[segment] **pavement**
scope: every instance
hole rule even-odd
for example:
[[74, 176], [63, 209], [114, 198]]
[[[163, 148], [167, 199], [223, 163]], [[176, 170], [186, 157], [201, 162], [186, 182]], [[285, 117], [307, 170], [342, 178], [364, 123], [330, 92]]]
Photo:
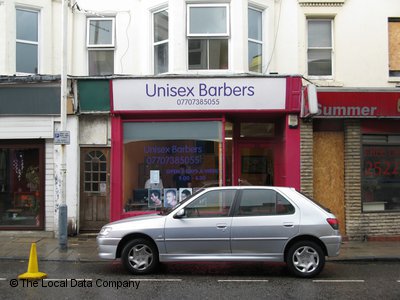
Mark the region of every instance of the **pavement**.
[[[32, 244], [36, 243], [37, 254], [38, 260], [45, 261], [60, 261], [83, 262], [90, 262], [101, 261], [97, 255], [96, 235], [92, 234], [80, 235], [72, 237], [68, 237], [68, 246], [66, 251], [60, 250], [59, 244], [59, 240], [53, 237], [45, 236], [36, 236], [33, 234], [30, 236], [21, 236], [17, 234], [5, 236], [0, 235], [0, 259], [28, 260]], [[330, 257], [327, 261], [400, 261], [400, 239], [393, 241], [344, 241], [341, 248], [340, 255], [336, 257]]]

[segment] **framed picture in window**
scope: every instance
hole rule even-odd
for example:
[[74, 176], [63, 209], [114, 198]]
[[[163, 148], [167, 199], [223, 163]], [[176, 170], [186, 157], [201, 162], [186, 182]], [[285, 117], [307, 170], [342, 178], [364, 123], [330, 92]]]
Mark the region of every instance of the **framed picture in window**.
[[175, 188], [168, 188], [164, 189], [164, 207], [175, 207], [178, 202], [178, 198], [177, 189]]
[[192, 188], [180, 188], [179, 191], [179, 202], [183, 201], [187, 198], [192, 195]]
[[149, 189], [148, 192], [148, 206], [149, 208], [153, 208], [162, 207], [162, 200], [161, 193], [161, 189]]

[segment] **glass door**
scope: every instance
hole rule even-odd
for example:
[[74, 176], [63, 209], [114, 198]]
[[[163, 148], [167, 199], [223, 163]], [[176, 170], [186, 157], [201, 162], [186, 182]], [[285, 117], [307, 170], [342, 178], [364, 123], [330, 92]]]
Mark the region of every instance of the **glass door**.
[[238, 171], [237, 184], [240, 185], [258, 185], [260, 186], [273, 185], [274, 171], [274, 165], [273, 148], [270, 144], [262, 143], [248, 143], [244, 144], [239, 144], [237, 162]]

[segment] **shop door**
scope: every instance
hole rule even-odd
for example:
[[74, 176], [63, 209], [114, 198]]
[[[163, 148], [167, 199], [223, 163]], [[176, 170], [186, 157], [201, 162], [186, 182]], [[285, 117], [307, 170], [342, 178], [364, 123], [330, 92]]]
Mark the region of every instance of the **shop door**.
[[273, 185], [274, 171], [273, 147], [269, 144], [263, 143], [247, 143], [245, 144], [239, 144], [238, 148], [238, 152], [236, 156], [237, 178], [237, 185], [258, 185], [260, 186]]
[[81, 161], [80, 208], [80, 231], [99, 231], [103, 225], [109, 222], [110, 197], [109, 188], [109, 149], [105, 148], [83, 148], [81, 151]]

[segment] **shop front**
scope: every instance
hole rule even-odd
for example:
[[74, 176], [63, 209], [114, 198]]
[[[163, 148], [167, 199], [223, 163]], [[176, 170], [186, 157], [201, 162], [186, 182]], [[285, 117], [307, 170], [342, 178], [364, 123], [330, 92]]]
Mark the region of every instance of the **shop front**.
[[17, 229], [38, 229], [43, 228], [43, 217], [44, 197], [43, 180], [44, 176], [43, 172], [44, 168], [44, 145], [43, 141], [21, 140], [16, 141], [0, 141], [0, 228], [4, 229], [8, 228]]
[[49, 207], [54, 207], [53, 195], [50, 191], [54, 190], [53, 181], [49, 179], [52, 174], [50, 167], [54, 165], [53, 152], [54, 119], [59, 113], [60, 108], [59, 99], [60, 90], [58, 78], [50, 76], [45, 78], [39, 77], [36, 79], [20, 77], [2, 78], [7, 81], [0, 88], [0, 225], [0, 232], [4, 230], [22, 231], [41, 230], [52, 231], [54, 222], [52, 214], [46, 213]]
[[154, 212], [164, 207], [171, 207], [202, 187], [237, 185], [280, 185], [300, 188], [300, 134], [297, 122], [300, 110], [301, 90], [301, 78], [297, 76], [283, 76], [279, 77], [186, 77], [114, 79], [111, 83], [112, 96], [111, 187], [111, 219], [116, 220], [128, 216]]
[[[318, 94], [318, 100], [319, 110], [313, 121], [314, 141], [314, 196], [318, 199], [327, 197], [325, 205], [336, 210], [335, 213], [345, 216], [345, 227], [343, 227], [349, 237], [360, 238], [379, 236], [393, 236], [400, 235], [400, 157], [400, 92], [393, 90], [358, 90], [334, 91], [320, 90]], [[327, 192], [332, 186], [332, 194]], [[323, 175], [319, 173], [318, 169], [323, 170]]]

